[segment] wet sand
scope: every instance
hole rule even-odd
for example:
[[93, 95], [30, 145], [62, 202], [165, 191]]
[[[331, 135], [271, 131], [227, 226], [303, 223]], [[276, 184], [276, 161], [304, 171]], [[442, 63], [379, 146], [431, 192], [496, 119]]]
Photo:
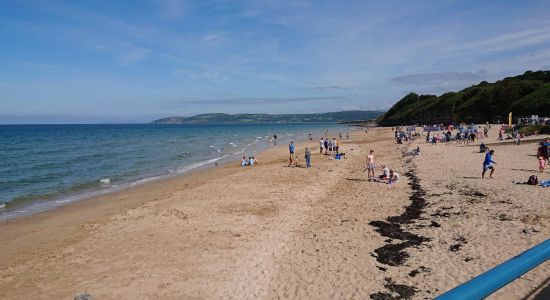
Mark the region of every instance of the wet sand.
[[[319, 154], [316, 139], [311, 143], [313, 168], [288, 168], [286, 145], [263, 151], [258, 158], [261, 163], [254, 167], [239, 167], [238, 163], [143, 185], [32, 216], [0, 223], [0, 299], [70, 299], [78, 292], [88, 292], [98, 299], [171, 299], [194, 298], [266, 299], [283, 298], [332, 299], [401, 297], [406, 298], [431, 298], [541, 242], [550, 235], [550, 189], [511, 184], [512, 180], [525, 180], [537, 166], [536, 158], [530, 156], [537, 144], [513, 145], [509, 144], [496, 146], [497, 170], [493, 179], [480, 180], [482, 154], [476, 153], [477, 146], [424, 144], [423, 139], [410, 145], [395, 145], [390, 128], [377, 128], [367, 133], [355, 132], [350, 142], [342, 143], [341, 148], [348, 159], [334, 160]], [[537, 291], [550, 275], [550, 264], [546, 263], [516, 281], [495, 295], [495, 299], [519, 299]], [[363, 170], [364, 160], [369, 149], [375, 150], [377, 164], [386, 163], [402, 175], [400, 182], [392, 186], [367, 181]], [[423, 154], [414, 158], [405, 154], [418, 145]], [[305, 142], [297, 145], [301, 157]], [[549, 171], [540, 178], [550, 179]]]

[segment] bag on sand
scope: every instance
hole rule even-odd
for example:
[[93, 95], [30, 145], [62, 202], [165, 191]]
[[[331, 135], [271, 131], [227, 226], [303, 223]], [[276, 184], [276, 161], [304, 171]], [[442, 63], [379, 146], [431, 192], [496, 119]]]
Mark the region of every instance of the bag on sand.
[[527, 183], [529, 185], [537, 185], [538, 183], [538, 177], [535, 175], [531, 175], [528, 180]]

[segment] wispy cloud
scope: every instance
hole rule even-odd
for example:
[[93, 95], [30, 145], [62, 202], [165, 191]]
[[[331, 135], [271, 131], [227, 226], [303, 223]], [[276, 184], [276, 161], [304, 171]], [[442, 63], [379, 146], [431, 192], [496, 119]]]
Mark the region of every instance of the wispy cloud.
[[313, 87], [313, 89], [320, 90], [332, 90], [347, 89], [346, 87], [335, 85], [328, 85], [326, 86], [317, 86]]
[[490, 52], [503, 51], [513, 49], [550, 42], [550, 25], [545, 28], [533, 28], [500, 34], [487, 38], [475, 40], [472, 42], [466, 42], [459, 46], [454, 46], [452, 49], [456, 51], [465, 50], [469, 50], [477, 52]]
[[451, 83], [456, 83], [475, 82], [480, 80], [480, 75], [475, 73], [469, 72], [445, 72], [441, 73], [414, 74], [396, 77], [391, 79], [390, 81], [395, 83], [399, 83], [417, 85], [447, 85]]
[[130, 64], [135, 63], [144, 59], [147, 55], [149, 51], [150, 50], [144, 49], [132, 49], [122, 54], [119, 59], [119, 62], [123, 64]]
[[182, 16], [186, 13], [186, 0], [154, 0], [150, 2], [155, 5], [159, 10], [161, 17], [170, 18], [178, 18]]
[[348, 99], [348, 97], [342, 96], [325, 96], [323, 97], [283, 97], [279, 98], [271, 97], [244, 97], [238, 98], [216, 99], [188, 100], [178, 101], [177, 104], [202, 104], [207, 105], [230, 104], [234, 105], [255, 104], [278, 104], [295, 103], [293, 104], [302, 103], [309, 103], [346, 100]]

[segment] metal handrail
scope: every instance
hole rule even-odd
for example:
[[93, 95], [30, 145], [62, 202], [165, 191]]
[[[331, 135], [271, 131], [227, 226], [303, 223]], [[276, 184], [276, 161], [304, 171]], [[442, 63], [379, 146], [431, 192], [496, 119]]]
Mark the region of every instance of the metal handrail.
[[545, 241], [516, 256], [490, 270], [483, 273], [453, 289], [437, 297], [438, 300], [457, 299], [483, 299], [539, 265], [550, 259], [550, 239]]

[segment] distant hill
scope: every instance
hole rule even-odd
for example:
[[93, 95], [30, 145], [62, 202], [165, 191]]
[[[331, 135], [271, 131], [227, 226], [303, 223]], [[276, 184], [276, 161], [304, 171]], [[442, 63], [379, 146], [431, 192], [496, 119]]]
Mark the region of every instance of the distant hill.
[[390, 126], [407, 124], [426, 123], [474, 122], [479, 123], [500, 121], [507, 122], [508, 113], [513, 111], [513, 118], [535, 114], [542, 116], [550, 116], [550, 71], [527, 71], [523, 75], [508, 77], [494, 83], [482, 82], [457, 92], [449, 92], [440, 96], [430, 95], [418, 95], [412, 92], [399, 101], [378, 120], [379, 125]]
[[342, 122], [365, 121], [374, 119], [382, 115], [384, 112], [376, 111], [344, 111], [340, 112], [321, 113], [311, 114], [228, 114], [218, 113], [206, 114], [202, 114], [190, 117], [171, 117], [159, 119], [152, 122], [154, 124], [181, 124], [230, 123], [288, 123], [311, 122]]

